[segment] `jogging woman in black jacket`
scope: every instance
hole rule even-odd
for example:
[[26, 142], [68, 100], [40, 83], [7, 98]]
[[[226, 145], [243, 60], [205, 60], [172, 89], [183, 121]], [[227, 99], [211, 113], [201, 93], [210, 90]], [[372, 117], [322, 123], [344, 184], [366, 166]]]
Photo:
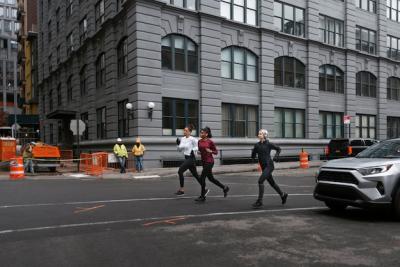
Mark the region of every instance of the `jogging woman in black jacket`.
[[[268, 141], [268, 131], [264, 129], [261, 129], [258, 134], [259, 141], [254, 147], [252, 151], [252, 157], [254, 160], [257, 154], [258, 156], [258, 160], [262, 170], [262, 173], [258, 181], [259, 191], [259, 195], [257, 201], [253, 205], [254, 208], [259, 208], [264, 204], [262, 203], [264, 192], [264, 183], [266, 179], [280, 196], [282, 200], [282, 204], [285, 204], [288, 196], [288, 193], [282, 192], [278, 185], [275, 182], [273, 178], [272, 173], [274, 169], [274, 160], [278, 159], [279, 155], [281, 151], [280, 147], [279, 147]], [[274, 159], [272, 159], [270, 154], [272, 149], [276, 151]]]

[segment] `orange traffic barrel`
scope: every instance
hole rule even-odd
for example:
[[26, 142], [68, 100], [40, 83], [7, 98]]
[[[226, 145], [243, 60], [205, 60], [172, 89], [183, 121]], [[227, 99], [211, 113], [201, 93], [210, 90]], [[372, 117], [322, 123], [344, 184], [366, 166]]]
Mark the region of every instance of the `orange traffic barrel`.
[[305, 153], [303, 149], [302, 150], [302, 151], [299, 156], [300, 158], [300, 168], [305, 168], [303, 169], [309, 168], [308, 154], [306, 151]]
[[23, 179], [24, 177], [24, 172], [23, 157], [17, 157], [15, 158], [11, 158], [10, 161], [10, 180], [16, 180]]

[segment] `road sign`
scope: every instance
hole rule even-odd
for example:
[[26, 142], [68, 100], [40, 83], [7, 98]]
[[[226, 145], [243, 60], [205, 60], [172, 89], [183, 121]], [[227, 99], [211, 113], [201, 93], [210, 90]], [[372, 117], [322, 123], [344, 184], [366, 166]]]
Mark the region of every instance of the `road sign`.
[[343, 123], [346, 124], [350, 124], [351, 116], [349, 115], [344, 115], [343, 118]]
[[[74, 135], [83, 135], [81, 134], [85, 131], [86, 127], [85, 123], [81, 120], [71, 120], [70, 126], [70, 130], [72, 131]], [[78, 124], [79, 122], [79, 126]], [[79, 134], [78, 132], [79, 130]]]

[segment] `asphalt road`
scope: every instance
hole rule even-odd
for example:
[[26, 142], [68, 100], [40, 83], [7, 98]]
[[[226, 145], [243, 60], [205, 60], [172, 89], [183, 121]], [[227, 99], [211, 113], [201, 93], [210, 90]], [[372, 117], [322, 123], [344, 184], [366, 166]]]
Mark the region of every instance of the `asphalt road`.
[[167, 178], [140, 180], [50, 180], [0, 181], [0, 266], [140, 266], [299, 266], [397, 266], [400, 261], [400, 225], [385, 213], [350, 208], [341, 214], [333, 214], [320, 202], [313, 199], [312, 194], [314, 183], [313, 170], [283, 170], [276, 172], [276, 180], [289, 195], [287, 204], [282, 207], [279, 197], [267, 185], [263, 209], [255, 210], [251, 208], [257, 193], [257, 173], [222, 175], [216, 177], [231, 188], [228, 197], [224, 198], [221, 190], [212, 184], [207, 185], [211, 190], [205, 204], [198, 204], [193, 201], [199, 193], [199, 186], [190, 176], [186, 180], [186, 196], [178, 198], [173, 195], [178, 185], [177, 179]]

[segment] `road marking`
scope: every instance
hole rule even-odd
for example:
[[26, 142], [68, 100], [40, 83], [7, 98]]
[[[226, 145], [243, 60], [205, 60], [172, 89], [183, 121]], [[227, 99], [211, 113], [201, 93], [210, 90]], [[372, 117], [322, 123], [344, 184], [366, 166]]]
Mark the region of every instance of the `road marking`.
[[184, 220], [187, 218], [185, 217], [176, 217], [178, 218], [174, 218], [165, 220], [160, 220], [144, 224], [142, 225], [145, 226], [151, 226], [157, 224], [165, 224], [163, 223], [167, 224], [176, 225], [177, 220], [178, 221]]
[[236, 212], [221, 212], [217, 213], [197, 214], [179, 215], [172, 217], [171, 216], [165, 217], [139, 218], [123, 220], [106, 221], [87, 223], [68, 224], [60, 225], [55, 225], [40, 227], [1, 230], [0, 235], [15, 233], [31, 232], [48, 230], [61, 229], [73, 228], [93, 226], [97, 226], [117, 224], [128, 223], [140, 222], [147, 221], [153, 221], [170, 220], [177, 217], [186, 218], [195, 218], [214, 217], [234, 215], [254, 214], [269, 213], [277, 212], [298, 211], [324, 210], [328, 208], [323, 206], [315, 206], [317, 207], [295, 208], [282, 209], [262, 210], [256, 210]]
[[[29, 204], [7, 205], [0, 206], [0, 209], [20, 208], [33, 207], [57, 206], [68, 205], [79, 205], [90, 204], [113, 203], [137, 202], [144, 201], [160, 201], [173, 200], [188, 199], [192, 199], [197, 196], [187, 196], [183, 197], [159, 198], [149, 198], [127, 199], [106, 200], [88, 201], [73, 202], [55, 203], [45, 203]], [[228, 199], [231, 198], [240, 198], [255, 197], [259, 196], [255, 194], [253, 195], [228, 195]], [[298, 193], [294, 194], [289, 194], [290, 197], [295, 196], [312, 196], [312, 193]], [[277, 194], [264, 194], [264, 197], [277, 197]], [[225, 198], [222, 196], [209, 196], [206, 198]]]
[[[300, 188], [314, 188], [315, 186], [316, 185], [312, 186], [301, 186], [293, 185], [277, 184], [281, 187], [285, 187]], [[230, 182], [226, 183], [226, 184], [231, 185], [242, 185], [258, 187], [258, 184], [256, 183], [234, 183], [236, 182], [228, 183]]]
[[74, 213], [80, 213], [94, 210], [100, 208], [104, 207], [106, 205], [98, 205], [100, 206], [88, 207], [90, 208], [77, 207], [78, 210], [74, 211]]
[[160, 176], [158, 175], [149, 175], [145, 176], [133, 176], [134, 179], [143, 179], [156, 178], [160, 178]]

